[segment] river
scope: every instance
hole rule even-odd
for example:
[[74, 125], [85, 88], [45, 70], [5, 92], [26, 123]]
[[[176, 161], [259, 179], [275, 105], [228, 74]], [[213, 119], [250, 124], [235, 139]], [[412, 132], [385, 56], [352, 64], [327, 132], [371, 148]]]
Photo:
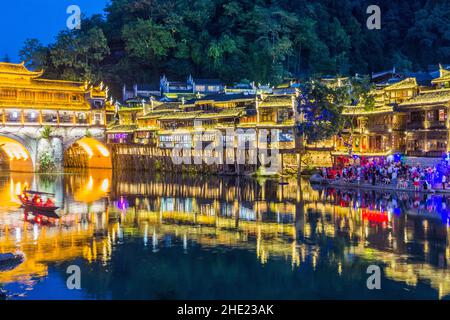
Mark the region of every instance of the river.
[[[93, 170], [51, 175], [0, 172], [0, 253], [20, 251], [25, 255], [25, 261], [12, 270], [0, 271], [0, 285], [12, 299], [448, 299], [450, 295], [449, 197], [438, 195], [421, 195], [364, 191], [314, 190], [305, 179], [299, 184], [296, 180], [280, 182], [274, 179], [205, 176], [189, 177]], [[16, 195], [25, 187], [55, 193], [61, 219], [47, 223], [24, 215]], [[68, 290], [68, 266], [79, 266], [82, 289]], [[380, 289], [369, 290], [366, 282], [371, 275], [367, 270], [372, 264], [381, 268]]]

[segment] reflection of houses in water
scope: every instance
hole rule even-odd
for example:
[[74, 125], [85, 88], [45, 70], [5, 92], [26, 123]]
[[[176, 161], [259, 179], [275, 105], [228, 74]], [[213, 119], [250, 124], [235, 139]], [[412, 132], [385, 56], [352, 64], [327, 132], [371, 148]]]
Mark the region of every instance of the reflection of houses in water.
[[[30, 173], [10, 173], [6, 176], [0, 177], [0, 199], [3, 205], [8, 204], [7, 208], [0, 213], [0, 252], [13, 252], [18, 249], [24, 252], [26, 257], [25, 261], [14, 270], [0, 273], [0, 282], [20, 281], [31, 284], [33, 277], [46, 276], [48, 263], [72, 260], [81, 257], [89, 259], [98, 255], [105, 259], [111, 254], [111, 247], [110, 238], [95, 239], [94, 235], [99, 228], [108, 228], [107, 203], [101, 199], [105, 194], [105, 179], [108, 180], [108, 171], [105, 175], [98, 172], [92, 175], [88, 171], [83, 174], [66, 175], [65, 184], [60, 176], [41, 176]], [[36, 189], [52, 192], [56, 191], [58, 204], [62, 206], [61, 212], [63, 218], [52, 225], [41, 225], [24, 221], [23, 214], [17, 196], [25, 186]], [[79, 197], [77, 202], [63, 196], [69, 190], [77, 194], [78, 190], [89, 190], [88, 198]], [[93, 201], [88, 205], [87, 200]], [[4, 200], [9, 198], [9, 202]]]
[[[362, 257], [370, 261], [376, 261], [386, 266], [384, 270], [387, 277], [398, 281], [402, 281], [410, 285], [416, 285], [421, 280], [430, 281], [432, 287], [437, 289], [440, 297], [450, 294], [450, 252], [448, 214], [441, 195], [433, 195], [432, 197], [401, 194], [396, 195], [380, 193], [371, 191], [363, 192], [333, 190], [329, 192], [322, 190], [318, 192], [309, 190], [303, 194], [305, 202], [305, 211], [313, 214], [306, 214], [304, 233], [306, 238], [318, 238], [322, 235], [329, 237], [339, 236], [357, 245], [348, 247], [348, 253]], [[394, 210], [400, 206], [402, 210]], [[371, 214], [373, 219], [367, 219]]]
[[[103, 200], [106, 176], [81, 174], [65, 177], [60, 189], [70, 191], [70, 195], [64, 197], [65, 208], [61, 222], [54, 226], [42, 226], [25, 223], [21, 219], [19, 211], [0, 215], [0, 252], [14, 251], [18, 246], [27, 256], [26, 262], [13, 271], [0, 274], [0, 282], [20, 280], [27, 282], [34, 276], [45, 276], [48, 262], [69, 261], [82, 257], [88, 262], [97, 261], [108, 262], [118, 241], [124, 242], [128, 237], [141, 238], [143, 245], [157, 249], [179, 243], [189, 252], [189, 242], [194, 242], [206, 247], [224, 246], [252, 251], [262, 264], [272, 259], [283, 259], [290, 262], [292, 266], [310, 265], [314, 268], [320, 263], [335, 265], [340, 275], [354, 268], [352, 256], [356, 256], [369, 263], [379, 263], [385, 265], [384, 271], [387, 277], [413, 285], [426, 279], [443, 296], [450, 293], [448, 227], [441, 219], [433, 219], [421, 213], [428, 208], [443, 209], [439, 200], [428, 201], [424, 200], [415, 208], [416, 198], [394, 198], [384, 194], [315, 191], [307, 184], [303, 184], [300, 193], [296, 181], [284, 186], [272, 181], [258, 182], [254, 180], [239, 179], [184, 179], [185, 184], [170, 180], [166, 182], [156, 179], [143, 183], [121, 180], [111, 180], [111, 197]], [[84, 188], [91, 191], [89, 195], [98, 194], [98, 199], [86, 205], [83, 198], [72, 197]], [[319, 245], [325, 241], [339, 243], [337, 251], [332, 255]], [[11, 189], [10, 179], [2, 182], [0, 191]], [[19, 177], [14, 177], [14, 187], [20, 181]], [[401, 214], [394, 209], [403, 205]], [[122, 207], [120, 201], [129, 203]]]

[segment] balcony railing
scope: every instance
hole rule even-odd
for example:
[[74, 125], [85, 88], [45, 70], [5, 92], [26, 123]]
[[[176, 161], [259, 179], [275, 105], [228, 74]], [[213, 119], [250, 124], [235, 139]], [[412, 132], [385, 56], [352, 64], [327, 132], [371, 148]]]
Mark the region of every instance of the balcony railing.
[[419, 157], [442, 157], [443, 154], [447, 152], [444, 150], [434, 150], [430, 151], [414, 150], [409, 150], [406, 152], [408, 156]]
[[445, 129], [447, 128], [446, 121], [419, 121], [415, 122], [411, 122], [407, 124], [407, 130], [426, 129]]

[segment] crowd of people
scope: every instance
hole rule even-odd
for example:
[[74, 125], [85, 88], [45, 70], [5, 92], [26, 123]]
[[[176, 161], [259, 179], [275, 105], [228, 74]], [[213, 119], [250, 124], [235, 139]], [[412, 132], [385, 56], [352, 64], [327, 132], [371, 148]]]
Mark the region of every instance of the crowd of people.
[[363, 183], [375, 185], [384, 184], [392, 185], [399, 189], [407, 189], [413, 187], [415, 191], [431, 191], [438, 188], [446, 190], [449, 179], [449, 173], [446, 166], [441, 164], [434, 166], [422, 166], [418, 164], [413, 166], [407, 165], [400, 161], [393, 162], [376, 162], [366, 163], [362, 165], [350, 165], [339, 169], [333, 168], [322, 168], [320, 173], [322, 177], [348, 183]]

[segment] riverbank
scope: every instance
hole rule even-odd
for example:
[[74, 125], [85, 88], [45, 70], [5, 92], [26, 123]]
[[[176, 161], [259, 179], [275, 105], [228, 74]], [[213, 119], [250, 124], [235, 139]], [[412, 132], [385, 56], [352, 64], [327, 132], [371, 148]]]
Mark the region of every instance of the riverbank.
[[264, 175], [262, 176], [279, 175], [296, 175], [298, 166], [296, 153], [280, 153], [276, 159], [276, 164], [278, 169], [266, 168], [260, 163], [254, 163], [253, 159], [250, 153], [246, 152], [243, 164], [237, 163], [237, 158], [230, 162], [228, 158], [214, 158], [217, 162], [206, 164], [203, 158], [208, 158], [207, 156], [195, 157], [191, 155], [184, 156], [181, 163], [175, 163], [171, 149], [162, 149], [155, 146], [139, 145], [124, 145], [110, 144], [113, 170], [126, 170], [155, 172], [199, 175], [200, 174], [212, 175], [235, 176]]
[[448, 186], [448, 189], [443, 189], [441, 185], [435, 185], [429, 190], [424, 190], [421, 188], [417, 192], [412, 185], [405, 188], [400, 188], [395, 184], [392, 183], [388, 184], [380, 183], [373, 185], [370, 183], [363, 182], [359, 183], [355, 182], [345, 182], [340, 180], [326, 179], [321, 177], [313, 176], [310, 181], [314, 185], [319, 185], [332, 187], [354, 189], [368, 189], [382, 191], [386, 190], [387, 191], [411, 192], [416, 193], [435, 193], [450, 194], [450, 186]]

